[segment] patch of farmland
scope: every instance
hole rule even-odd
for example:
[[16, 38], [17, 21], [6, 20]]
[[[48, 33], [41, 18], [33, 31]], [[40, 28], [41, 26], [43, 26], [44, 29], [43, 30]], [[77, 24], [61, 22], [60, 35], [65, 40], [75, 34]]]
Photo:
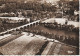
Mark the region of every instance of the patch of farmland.
[[28, 33], [23, 33], [24, 35], [8, 43], [3, 46], [0, 47], [0, 52], [5, 55], [27, 55], [30, 54], [28, 55], [32, 54], [30, 55], [34, 54], [33, 55], [37, 54], [46, 41], [41, 39], [34, 36], [35, 37], [31, 37], [32, 34], [31, 33], [28, 37], [27, 34]]

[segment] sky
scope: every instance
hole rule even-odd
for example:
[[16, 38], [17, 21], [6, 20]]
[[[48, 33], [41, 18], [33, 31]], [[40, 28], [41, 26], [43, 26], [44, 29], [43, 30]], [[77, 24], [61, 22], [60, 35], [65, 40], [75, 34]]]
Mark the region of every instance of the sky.
[[55, 2], [60, 0], [45, 0], [49, 2]]
[[61, 1], [59, 0], [42, 0], [45, 1], [48, 3], [56, 4], [57, 1]]

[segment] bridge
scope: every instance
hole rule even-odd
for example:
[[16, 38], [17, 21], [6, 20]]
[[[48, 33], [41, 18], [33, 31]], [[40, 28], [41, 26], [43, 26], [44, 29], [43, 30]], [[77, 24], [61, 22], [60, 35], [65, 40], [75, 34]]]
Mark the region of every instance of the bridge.
[[41, 20], [38, 20], [33, 22], [23, 25], [24, 26], [15, 27], [17, 28], [8, 29], [7, 31], [3, 32], [0, 33], [0, 35], [4, 34], [8, 32], [12, 32], [11, 31], [19, 29], [20, 31], [21, 28], [24, 29], [24, 27], [30, 27], [34, 25], [34, 26], [38, 24], [40, 21]]

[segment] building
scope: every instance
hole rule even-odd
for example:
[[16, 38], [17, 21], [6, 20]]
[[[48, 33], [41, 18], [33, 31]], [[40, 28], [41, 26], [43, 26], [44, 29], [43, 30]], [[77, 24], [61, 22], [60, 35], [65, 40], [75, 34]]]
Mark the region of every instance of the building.
[[18, 23], [23, 22], [24, 19], [25, 21], [25, 18], [13, 17], [0, 17], [0, 18], [5, 19], [6, 23]]

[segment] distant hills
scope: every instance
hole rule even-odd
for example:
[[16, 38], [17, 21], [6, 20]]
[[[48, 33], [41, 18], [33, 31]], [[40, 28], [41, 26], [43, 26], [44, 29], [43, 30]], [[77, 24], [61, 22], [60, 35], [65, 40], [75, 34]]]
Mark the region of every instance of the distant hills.
[[35, 2], [36, 1], [41, 2], [45, 2], [50, 3], [48, 2], [53, 3], [57, 1], [61, 1], [60, 0], [0, 0], [1, 1], [12, 2], [16, 1], [17, 2], [25, 2], [26, 1], [26, 2], [30, 1]]

